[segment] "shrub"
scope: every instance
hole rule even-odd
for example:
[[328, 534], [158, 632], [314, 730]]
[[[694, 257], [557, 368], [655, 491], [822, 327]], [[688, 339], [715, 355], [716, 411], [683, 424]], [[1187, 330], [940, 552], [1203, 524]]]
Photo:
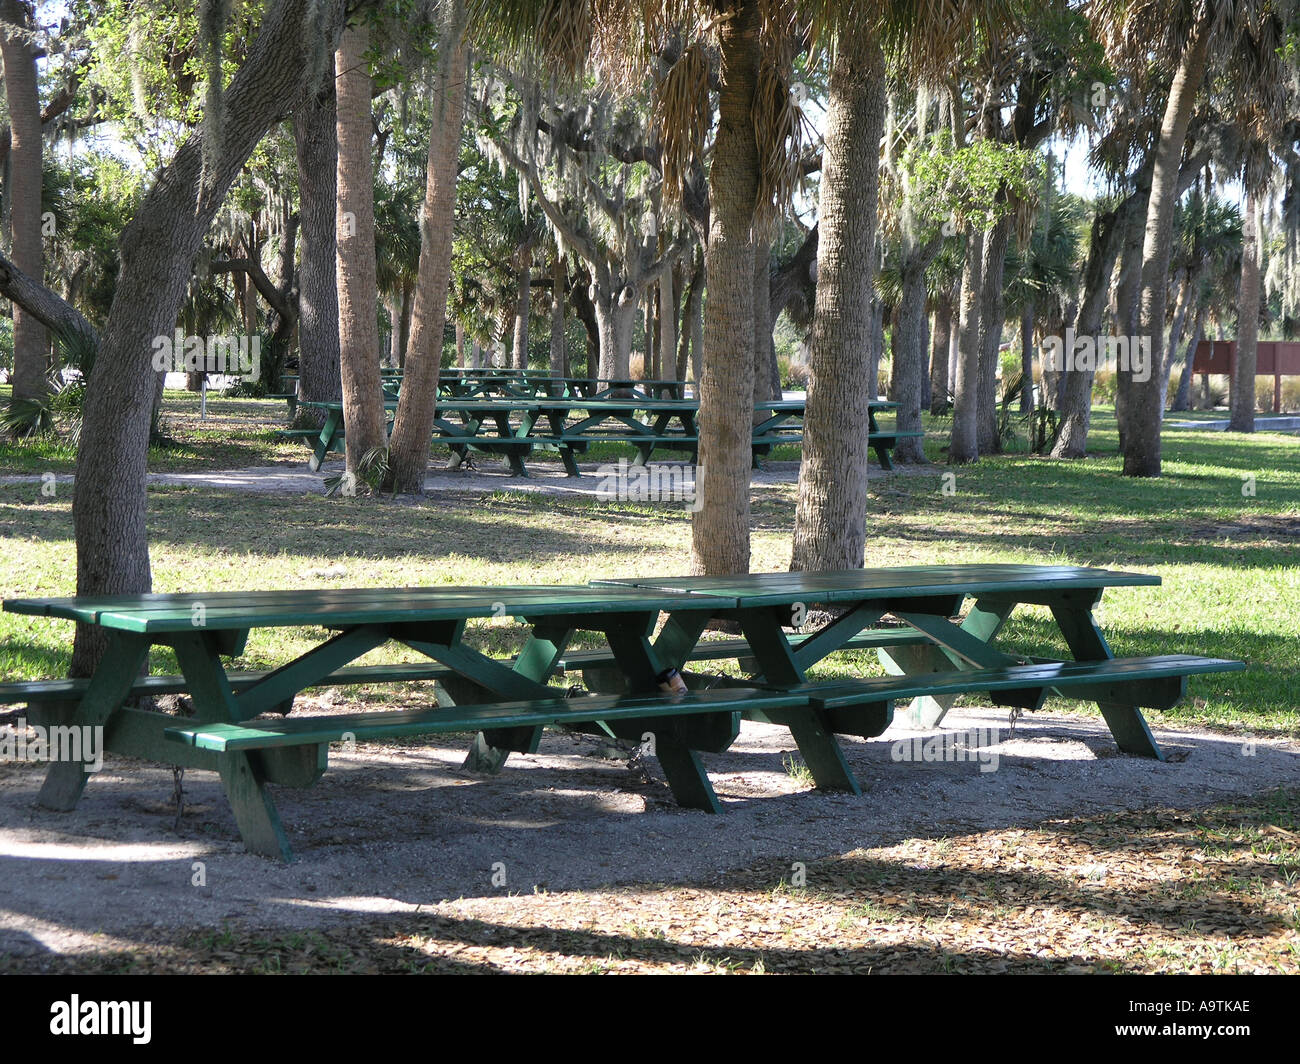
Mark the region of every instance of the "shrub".
[[1269, 414], [1272, 410], [1273, 402], [1274, 382], [1272, 377], [1257, 377], [1255, 383], [1255, 408], [1257, 412]]
[[1094, 403], [1103, 402], [1111, 405], [1115, 402], [1117, 391], [1117, 380], [1116, 373], [1112, 370], [1100, 370], [1094, 376], [1092, 399]]
[[1300, 377], [1294, 376], [1287, 376], [1282, 378], [1282, 408], [1284, 412], [1300, 412]]
[[259, 378], [243, 378], [223, 391], [222, 396], [229, 398], [241, 398], [262, 399], [267, 395], [266, 387]]

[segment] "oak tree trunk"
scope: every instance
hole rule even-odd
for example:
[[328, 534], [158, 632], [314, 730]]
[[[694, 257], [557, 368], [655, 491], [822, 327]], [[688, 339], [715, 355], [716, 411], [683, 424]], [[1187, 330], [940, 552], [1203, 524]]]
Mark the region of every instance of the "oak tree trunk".
[[[309, 0], [276, 0], [269, 7], [243, 65], [226, 89], [221, 149], [215, 164], [200, 182], [202, 134], [192, 134], [149, 190], [119, 240], [120, 266], [113, 301], [88, 384], [77, 461], [73, 514], [77, 548], [77, 593], [97, 595], [149, 592], [151, 585], [146, 517], [146, 464], [150, 416], [157, 373], [152, 369], [153, 338], [173, 332], [198, 251], [229, 187], [266, 131], [284, 118], [285, 101], [299, 99], [311, 42], [304, 40], [303, 25]], [[88, 675], [102, 653], [101, 629], [79, 626], [74, 647], [72, 675]]]

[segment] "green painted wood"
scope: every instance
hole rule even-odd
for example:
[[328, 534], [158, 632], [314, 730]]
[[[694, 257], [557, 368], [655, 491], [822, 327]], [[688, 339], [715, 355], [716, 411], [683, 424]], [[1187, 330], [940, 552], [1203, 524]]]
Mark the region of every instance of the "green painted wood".
[[181, 747], [165, 738], [165, 731], [187, 720], [160, 713], [124, 707], [114, 712], [105, 725], [104, 749], [110, 752], [163, 764], [177, 765], [189, 769], [219, 771], [218, 756], [212, 752], [195, 748]]
[[241, 691], [236, 697], [238, 720], [256, 716], [288, 701], [305, 688], [318, 685], [328, 676], [343, 666], [387, 642], [389, 638], [387, 629], [381, 626], [364, 625], [346, 630], [303, 654], [293, 661], [269, 672], [260, 680]]
[[983, 595], [990, 592], [1017, 596], [1021, 591], [1044, 592], [1064, 589], [1159, 585], [1159, 576], [1079, 567], [994, 564], [953, 566], [921, 566], [833, 571], [751, 574], [736, 576], [695, 576], [597, 581], [594, 586], [623, 586], [736, 598], [741, 608], [788, 604], [799, 601], [828, 603], [885, 599], [898, 602], [940, 594]]
[[783, 632], [782, 622], [789, 619], [789, 614], [767, 608], [737, 610], [727, 615], [740, 623], [743, 634], [756, 660], [761, 664], [763, 677], [769, 683], [780, 686], [788, 686], [805, 683], [804, 671]]
[[791, 692], [807, 694], [815, 707], [830, 708], [864, 702], [910, 698], [918, 695], [957, 694], [976, 692], [1023, 691], [1038, 688], [1065, 692], [1105, 685], [1118, 685], [1135, 692], [1146, 689], [1159, 690], [1146, 681], [1212, 672], [1241, 671], [1245, 666], [1243, 662], [1182, 654], [1019, 665], [1001, 668], [962, 670], [926, 675], [874, 677], [790, 688]]
[[496, 616], [535, 617], [708, 608], [734, 605], [727, 599], [618, 587], [557, 586], [551, 587], [343, 589], [326, 592], [307, 590], [273, 593], [280, 597], [261, 601], [242, 601], [199, 593], [165, 596], [167, 602], [126, 596], [123, 601], [84, 602], [76, 599], [8, 600], [4, 606], [12, 612], [54, 616], [131, 632], [193, 632], [196, 605], [203, 606], [204, 631], [324, 624], [333, 627]]
[[656, 738], [655, 753], [676, 801], [683, 808], [695, 809], [717, 815], [723, 811], [698, 754], [690, 749], [672, 734], [664, 734]]
[[[968, 659], [947, 646], [934, 644], [878, 651], [878, 656], [887, 671], [896, 674], [924, 674], [969, 668]], [[992, 642], [1017, 603], [1015, 598], [981, 596], [973, 603], [961, 625], [961, 630], [973, 643], [966, 648], [978, 654], [980, 647]], [[927, 695], [914, 698], [905, 716], [910, 726], [923, 731], [937, 727], [956, 701], [957, 695], [940, 696]], [[989, 658], [978, 663], [987, 666], [1011, 663]]]
[[269, 783], [298, 788], [309, 787], [321, 777], [328, 767], [328, 744], [319, 744], [312, 746], [297, 746], [260, 750], [250, 753], [250, 763], [255, 773]]
[[[541, 726], [527, 726], [511, 729], [496, 729], [478, 734], [463, 766], [472, 771], [494, 773], [501, 771], [510, 753], [514, 751], [532, 753], [538, 749], [542, 732]], [[513, 671], [537, 684], [544, 684], [574, 633], [572, 628], [542, 624], [534, 627], [533, 633], [514, 662]]]
[[[815, 633], [811, 633], [795, 642], [791, 640], [794, 658], [800, 668], [805, 670], [853, 641], [863, 629], [878, 622], [883, 615], [883, 611], [868, 602], [854, 607]], [[869, 645], [864, 642], [857, 645]]]
[[[1105, 701], [1097, 704], [1120, 750], [1162, 761], [1164, 756], [1137, 704]], [[1054, 605], [1051, 611], [1072, 653], [1078, 661], [1096, 662], [1104, 660], [1115, 661], [1113, 653], [1090, 611], [1068, 606]], [[1232, 663], [1240, 668], [1245, 668], [1243, 663]]]
[[288, 863], [295, 859], [277, 810], [265, 787], [265, 781], [247, 753], [234, 752], [223, 755], [220, 760], [220, 776], [243, 842], [249, 852]]
[[861, 794], [861, 789], [846, 760], [833, 732], [833, 726], [819, 709], [789, 715], [787, 725], [804, 761], [813, 776], [816, 787], [824, 790], [845, 791], [852, 794]]
[[[674, 625], [686, 618], [696, 619], [701, 633], [709, 619], [693, 612], [689, 614], [675, 614], [670, 617], [656, 641], [656, 651], [660, 660], [679, 669], [688, 661], [740, 659], [752, 656], [752, 649], [745, 640], [711, 640], [691, 643], [688, 653], [681, 655], [676, 647], [670, 649], [661, 643]], [[844, 640], [835, 650], [843, 651], [912, 645], [931, 645], [927, 639], [911, 629], [899, 626], [876, 630], [863, 631]], [[584, 672], [601, 669], [615, 663], [612, 654], [606, 649], [567, 652], [557, 663], [557, 672]], [[802, 633], [786, 636], [792, 647], [799, 648], [810, 636]], [[698, 638], [698, 633], [692, 637], [682, 636], [684, 642]]]
[[850, 735], [863, 738], [873, 738], [885, 732], [893, 722], [894, 710], [892, 700], [882, 702], [869, 702], [858, 705], [823, 710], [823, 719], [831, 732], [838, 735]]
[[[81, 727], [103, 726], [124, 701], [147, 659], [148, 640], [119, 633], [110, 633], [104, 655], [81, 700], [75, 704], [54, 703], [49, 708], [57, 723]], [[83, 762], [55, 761], [50, 764], [38, 796], [38, 803], [46, 808], [61, 811], [69, 811], [76, 807], [90, 773]]]
[[[219, 773], [242, 839], [250, 852], [287, 861], [293, 861], [292, 851], [273, 801], [265, 786], [266, 778], [260, 767], [252, 763], [246, 753], [224, 752], [219, 761]], [[169, 640], [185, 678], [196, 720], [201, 724], [211, 726], [237, 726], [239, 707], [219, 658], [215, 639], [209, 631], [192, 631], [174, 636]]]
[[[710, 652], [708, 644], [700, 644], [699, 639], [711, 618], [702, 611], [671, 613], [653, 642], [657, 662], [664, 668], [676, 668], [680, 671], [688, 660], [702, 659]], [[561, 670], [570, 667], [568, 663], [574, 660], [574, 656], [567, 656], [558, 663]], [[715, 653], [723, 649], [714, 647]], [[724, 650], [720, 656], [728, 656]]]
[[340, 742], [346, 734], [359, 741], [433, 734], [461, 733], [495, 727], [625, 720], [641, 721], [704, 714], [743, 712], [753, 708], [780, 709], [808, 705], [807, 694], [738, 687], [726, 687], [671, 697], [661, 693], [626, 696], [588, 696], [571, 699], [553, 697], [533, 700], [316, 717], [235, 722], [174, 722], [164, 732], [167, 741], [222, 753]]
[[[303, 688], [436, 680], [449, 674], [449, 670], [435, 663], [399, 663], [390, 665], [351, 666], [335, 670], [317, 682], [305, 684]], [[27, 681], [0, 685], [0, 704], [74, 700], [81, 698], [90, 681], [83, 678], [66, 678], [57, 680]], [[129, 692], [130, 697], [182, 694], [187, 690], [183, 676], [160, 674], [138, 678]], [[229, 671], [227, 676], [235, 693], [242, 691], [268, 677], [269, 671]]]

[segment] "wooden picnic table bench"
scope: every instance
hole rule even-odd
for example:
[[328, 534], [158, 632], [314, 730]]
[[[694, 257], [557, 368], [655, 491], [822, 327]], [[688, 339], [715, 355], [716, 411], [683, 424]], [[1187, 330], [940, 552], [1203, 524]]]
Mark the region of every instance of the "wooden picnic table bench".
[[[645, 465], [656, 451], [684, 452], [692, 456], [698, 452], [697, 399], [618, 398], [608, 395], [594, 399], [567, 397], [471, 397], [439, 399], [433, 426], [433, 438], [453, 451], [452, 467], [458, 466], [473, 451], [490, 452], [505, 459], [514, 475], [528, 477], [526, 459], [537, 449], [557, 451], [568, 476], [581, 476], [576, 459], [594, 444], [625, 443], [636, 449], [635, 465]], [[751, 444], [755, 468], [777, 446], [802, 442], [803, 400], [783, 400], [755, 405], [761, 417], [754, 428]], [[304, 403], [325, 411], [325, 420], [314, 441], [309, 467], [318, 471], [329, 453], [343, 451], [344, 428], [342, 403]], [[885, 469], [893, 468], [888, 454], [901, 434], [876, 427], [875, 411], [891, 409], [895, 404], [878, 403], [869, 408], [868, 441]], [[386, 411], [396, 410], [397, 400], [385, 400]]]
[[[1033, 710], [1053, 692], [1096, 701], [1121, 750], [1161, 758], [1138, 707], [1174, 705], [1191, 674], [1242, 669], [1243, 663], [1185, 654], [1115, 659], [1091, 612], [1106, 587], [1159, 584], [1156, 576], [1060, 566], [983, 565], [607, 581], [585, 586], [301, 590], [8, 600], [6, 611], [74, 620], [104, 628], [109, 646], [92, 678], [5, 685], [2, 700], [46, 702], [47, 720], [67, 727], [104, 727], [102, 750], [220, 774], [244, 843], [254, 852], [291, 859], [291, 848], [266, 784], [308, 786], [327, 768], [329, 742], [478, 730], [467, 765], [496, 772], [512, 751], [536, 751], [542, 728], [555, 725], [636, 740], [653, 734], [656, 754], [680, 805], [717, 812], [721, 808], [697, 754], [727, 750], [745, 718], [788, 727], [819, 788], [860, 791], [835, 736], [873, 737], [890, 725], [896, 701], [911, 698], [914, 719], [932, 728], [960, 693], [987, 692], [994, 703]], [[334, 682], [385, 682], [437, 676], [443, 692], [436, 707], [333, 717], [265, 718], [289, 712], [299, 691]], [[1028, 659], [993, 643], [1009, 613], [1020, 602], [1048, 606], [1076, 660]], [[229, 672], [221, 659], [241, 654], [255, 629], [318, 626], [334, 633], [290, 662], [260, 673]], [[140, 672], [152, 645], [172, 647], [183, 675], [161, 679], [153, 693], [183, 689], [195, 709], [192, 720], [128, 707], [130, 694], [150, 689]], [[513, 617], [530, 633], [521, 652], [509, 662], [489, 658], [464, 641], [470, 618]], [[806, 671], [832, 653], [852, 647], [874, 647], [894, 676], [810, 682]], [[39, 798], [49, 808], [71, 809], [80, 798], [89, 773], [82, 762], [52, 762]], [[664, 671], [713, 656], [737, 656], [750, 674], [745, 680], [688, 673], [687, 695], [659, 691]], [[425, 656], [426, 665], [351, 666], [357, 658], [391, 641]], [[576, 667], [595, 688], [603, 677], [617, 688], [567, 700], [546, 681]], [[789, 623], [817, 603], [839, 613], [815, 631], [791, 634]], [[745, 640], [700, 641], [713, 618], [738, 620]], [[607, 649], [569, 653], [567, 646], [578, 631], [600, 635]], [[959, 622], [954, 621], [967, 597], [974, 600]], [[888, 613], [896, 626], [873, 629]]]

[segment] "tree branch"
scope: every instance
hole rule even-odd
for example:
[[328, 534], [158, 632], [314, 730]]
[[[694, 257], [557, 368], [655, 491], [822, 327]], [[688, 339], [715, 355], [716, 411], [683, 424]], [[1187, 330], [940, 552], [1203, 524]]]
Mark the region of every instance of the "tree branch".
[[83, 315], [55, 293], [26, 275], [7, 258], [0, 253], [0, 294], [34, 317], [55, 335], [65, 347], [96, 351], [99, 342], [97, 331]]

